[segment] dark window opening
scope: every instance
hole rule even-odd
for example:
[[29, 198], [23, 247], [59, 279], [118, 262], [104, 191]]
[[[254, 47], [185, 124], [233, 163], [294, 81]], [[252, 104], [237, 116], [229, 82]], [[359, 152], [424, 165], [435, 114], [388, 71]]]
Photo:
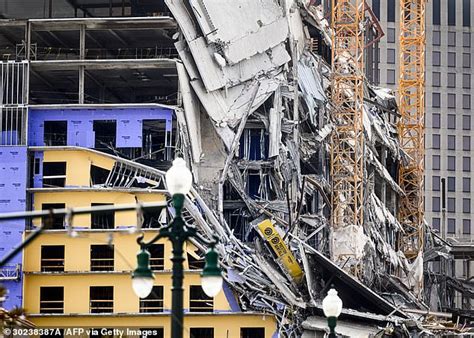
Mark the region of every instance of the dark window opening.
[[191, 285], [189, 289], [190, 291], [190, 297], [189, 312], [213, 312], [213, 298], [206, 295], [202, 289], [201, 285]]
[[[142, 228], [159, 228], [162, 226], [159, 221], [161, 214], [161, 212], [157, 210], [147, 210], [143, 211], [143, 218], [144, 216]], [[144, 184], [148, 186], [148, 185], [149, 184], [145, 183]]]
[[187, 255], [188, 265], [189, 269], [194, 270], [199, 270], [204, 268], [205, 262], [204, 257], [200, 257], [198, 253], [195, 252], [191, 253], [188, 250]]
[[224, 210], [224, 216], [227, 223], [235, 236], [241, 240], [245, 242], [252, 242], [256, 235], [255, 231], [249, 224], [250, 213], [244, 208], [238, 208], [240, 209]]
[[268, 158], [269, 144], [269, 138], [264, 129], [245, 129], [242, 134], [240, 141], [239, 158], [246, 160], [263, 160]]
[[106, 245], [91, 245], [90, 253], [91, 261], [91, 271], [114, 271], [114, 248], [112, 244], [112, 246]]
[[166, 161], [171, 159], [171, 148], [166, 146], [171, 145], [171, 140], [167, 139], [172, 136], [166, 130], [166, 120], [143, 120], [143, 158], [150, 160]]
[[455, 26], [456, 24], [456, 0], [448, 0], [448, 16], [448, 25], [451, 26]]
[[90, 286], [90, 313], [113, 313], [113, 286]]
[[395, 22], [395, 0], [387, 0], [387, 21], [390, 22]]
[[142, 328], [140, 329], [142, 334], [141, 338], [164, 338], [164, 329], [162, 328]]
[[40, 313], [64, 313], [64, 287], [40, 287]]
[[433, 4], [432, 6], [433, 10], [432, 15], [432, 21], [433, 25], [440, 25], [441, 23], [441, 16], [440, 12], [441, 12], [440, 0], [433, 0]]
[[[91, 213], [91, 229], [114, 229], [115, 225], [115, 215], [113, 211], [95, 211]], [[92, 207], [101, 206], [113, 206], [113, 204], [101, 203], [92, 203], [91, 205]]]
[[164, 245], [162, 244], [152, 244], [147, 247], [148, 252], [149, 250], [150, 256], [150, 268], [153, 270], [163, 270], [164, 268]]
[[241, 331], [240, 336], [242, 338], [265, 338], [265, 328], [241, 328], [240, 333]]
[[67, 146], [67, 121], [44, 121], [44, 142], [45, 146]]
[[375, 16], [380, 20], [380, 0], [373, 0], [372, 3], [372, 10]]
[[66, 179], [66, 162], [43, 162], [43, 187], [65, 187]]
[[471, 15], [471, 0], [463, 0], [463, 27], [470, 27], [471, 25], [471, 19], [470, 21]]
[[99, 185], [103, 186], [106, 182], [110, 172], [110, 170], [106, 169], [93, 165], [92, 164], [90, 170], [91, 186]]
[[116, 120], [94, 120], [93, 123], [93, 129], [95, 136], [95, 148], [105, 150], [115, 148], [116, 144]]
[[190, 338], [214, 338], [214, 328], [190, 328]]
[[65, 257], [65, 250], [64, 245], [60, 245], [56, 246], [50, 245], [52, 246], [41, 246], [41, 272], [59, 272], [64, 271]]
[[163, 286], [153, 286], [153, 288], [151, 294], [147, 297], [143, 299], [140, 299], [140, 306], [139, 311], [140, 313], [161, 312], [163, 311]]
[[[64, 229], [64, 216], [44, 216], [42, 219], [43, 226], [47, 225], [49, 221], [51, 221], [50, 228], [51, 229]], [[42, 210], [59, 209], [64, 209], [66, 204], [62, 203], [44, 203], [46, 204], [42, 204]]]

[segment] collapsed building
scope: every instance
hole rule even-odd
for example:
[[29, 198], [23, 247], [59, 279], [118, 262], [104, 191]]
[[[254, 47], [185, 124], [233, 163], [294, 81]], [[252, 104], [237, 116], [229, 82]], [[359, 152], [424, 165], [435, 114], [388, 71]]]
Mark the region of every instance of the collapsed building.
[[[399, 117], [395, 95], [390, 90], [376, 86], [364, 78], [363, 135], [365, 142], [363, 161], [363, 226], [358, 228], [350, 224], [336, 232], [331, 224], [333, 195], [330, 162], [332, 142], [336, 124], [331, 90], [332, 72], [331, 59], [332, 33], [328, 19], [331, 9], [311, 1], [285, 1], [265, 0], [241, 2], [191, 1], [165, 0], [174, 20], [166, 16], [133, 21], [104, 19], [30, 20], [25, 26], [25, 40], [18, 44], [15, 66], [22, 70], [18, 78], [31, 71], [25, 102], [10, 102], [3, 116], [16, 113], [16, 123], [3, 123], [4, 145], [25, 144], [23, 133], [25, 103], [34, 99], [35, 109], [76, 109], [87, 103], [97, 111], [103, 103], [144, 102], [158, 102], [175, 113], [175, 121], [167, 120], [161, 135], [156, 124], [149, 127], [149, 144], [141, 154], [142, 139], [133, 147], [134, 130], [122, 128], [123, 139], [113, 133], [118, 128], [104, 123], [92, 126], [99, 136], [95, 148], [141, 162], [153, 168], [153, 180], [157, 181], [173, 156], [184, 156], [193, 173], [195, 186], [186, 201], [186, 219], [208, 237], [217, 234], [220, 240], [218, 248], [225, 277], [244, 311], [256, 311], [273, 314], [277, 319], [281, 336], [295, 337], [325, 332], [321, 302], [331, 285], [337, 289], [344, 303], [337, 331], [348, 336], [388, 335], [407, 336], [421, 332], [436, 334], [469, 332], [472, 310], [453, 310], [453, 288], [471, 300], [474, 293], [472, 282], [459, 280], [450, 274], [451, 246], [425, 225], [425, 256], [410, 264], [398, 247], [404, 229], [397, 219], [398, 207], [403, 191], [398, 184], [397, 169], [408, 156], [400, 147], [396, 127]], [[110, 32], [125, 47], [128, 36], [127, 25], [149, 31], [160, 25], [157, 34], [143, 35], [143, 39], [158, 39], [162, 45], [137, 61], [117, 54], [110, 48], [100, 48], [107, 38], [92, 30]], [[65, 43], [50, 31], [62, 31], [79, 30], [79, 49], [43, 49], [31, 43], [31, 31], [37, 30], [38, 44]], [[384, 35], [367, 5], [368, 14], [364, 23], [366, 49]], [[115, 168], [110, 175], [119, 181], [142, 175], [135, 168]], [[125, 78], [131, 84], [136, 76], [148, 88], [134, 87], [132, 96], [128, 86], [119, 84]], [[40, 90], [43, 86], [59, 89], [54, 95]], [[77, 96], [67, 89], [72, 80], [77, 87]], [[78, 145], [84, 142], [79, 126], [76, 134]], [[91, 41], [99, 48], [87, 50], [85, 40]], [[24, 23], [3, 22], [20, 30]], [[30, 105], [30, 123], [34, 123], [34, 110]], [[29, 137], [28, 146], [35, 146], [35, 137]], [[195, 242], [195, 246], [205, 252], [206, 248]], [[60, 72], [66, 79], [55, 81]], [[424, 281], [423, 291], [416, 289]], [[69, 139], [66, 133], [58, 138]]]

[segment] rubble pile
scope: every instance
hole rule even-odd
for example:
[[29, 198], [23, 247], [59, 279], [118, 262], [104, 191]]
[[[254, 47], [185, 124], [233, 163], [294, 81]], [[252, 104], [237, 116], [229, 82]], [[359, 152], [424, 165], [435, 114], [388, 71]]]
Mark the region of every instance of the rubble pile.
[[[209, 238], [216, 234], [220, 237], [219, 249], [226, 280], [238, 298], [242, 310], [255, 310], [273, 313], [279, 321], [281, 334], [290, 337], [302, 336], [304, 330], [325, 328], [316, 318], [322, 315], [321, 302], [332, 283], [350, 302], [345, 301], [343, 316], [356, 322], [371, 322], [373, 332], [406, 335], [413, 331], [432, 333], [460, 329], [455, 325], [443, 325], [430, 319], [424, 329], [422, 316], [410, 313], [404, 308], [429, 309], [411, 290], [423, 279], [423, 260], [421, 256], [412, 265], [396, 247], [403, 230], [396, 217], [398, 200], [403, 193], [397, 182], [397, 167], [406, 156], [399, 146], [395, 127], [398, 119], [396, 99], [389, 89], [377, 87], [366, 80], [364, 95], [365, 166], [364, 171], [364, 229], [349, 229], [347, 233], [339, 232], [331, 248], [331, 181], [330, 164], [331, 134], [336, 121], [332, 119], [330, 50], [332, 33], [321, 6], [313, 6], [313, 1], [271, 0], [228, 2], [205, 0], [165, 0], [180, 28], [174, 39], [180, 58], [178, 65], [181, 109], [176, 110], [181, 136], [179, 151], [190, 163], [197, 185], [186, 201], [188, 221], [195, 224]], [[426, 294], [439, 284], [434, 281], [426, 284]], [[427, 240], [427, 245], [445, 247], [443, 243]], [[380, 26], [367, 22], [366, 29]], [[354, 256], [352, 245], [361, 249]], [[436, 236], [427, 231], [427, 238]], [[199, 243], [193, 243], [204, 252]]]

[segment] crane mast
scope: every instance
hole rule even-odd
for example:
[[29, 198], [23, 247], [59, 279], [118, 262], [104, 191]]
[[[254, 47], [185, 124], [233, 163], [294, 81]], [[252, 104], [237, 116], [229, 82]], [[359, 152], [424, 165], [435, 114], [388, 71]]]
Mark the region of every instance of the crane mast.
[[333, 119], [335, 126], [332, 137], [331, 155], [332, 199], [332, 226], [334, 231], [348, 225], [362, 228], [363, 222], [363, 207], [364, 147], [363, 116], [364, 104], [363, 100], [364, 90], [364, 36], [363, 32], [364, 12], [364, 0], [332, 0], [332, 84]]
[[[416, 258], [422, 254], [424, 241], [424, 199], [423, 195], [424, 173], [424, 141], [425, 127], [424, 123], [425, 97], [425, 0], [400, 0], [400, 57], [399, 68], [400, 72], [399, 81], [399, 111], [401, 116], [397, 126], [401, 148], [409, 157], [407, 162], [401, 164], [399, 168], [399, 184], [405, 194], [401, 198], [398, 213], [398, 218], [403, 227], [404, 231], [399, 240], [399, 248], [405, 255], [409, 262], [413, 262]], [[418, 285], [420, 291], [423, 285]]]

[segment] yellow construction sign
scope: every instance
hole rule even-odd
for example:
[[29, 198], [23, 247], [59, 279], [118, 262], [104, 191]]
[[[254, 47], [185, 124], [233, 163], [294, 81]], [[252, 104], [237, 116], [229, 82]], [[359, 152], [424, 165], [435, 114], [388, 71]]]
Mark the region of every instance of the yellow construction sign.
[[277, 256], [282, 265], [286, 268], [289, 274], [296, 282], [300, 282], [303, 276], [303, 272], [301, 268], [293, 255], [279, 234], [270, 220], [268, 218], [257, 225], [264, 238], [266, 239]]

